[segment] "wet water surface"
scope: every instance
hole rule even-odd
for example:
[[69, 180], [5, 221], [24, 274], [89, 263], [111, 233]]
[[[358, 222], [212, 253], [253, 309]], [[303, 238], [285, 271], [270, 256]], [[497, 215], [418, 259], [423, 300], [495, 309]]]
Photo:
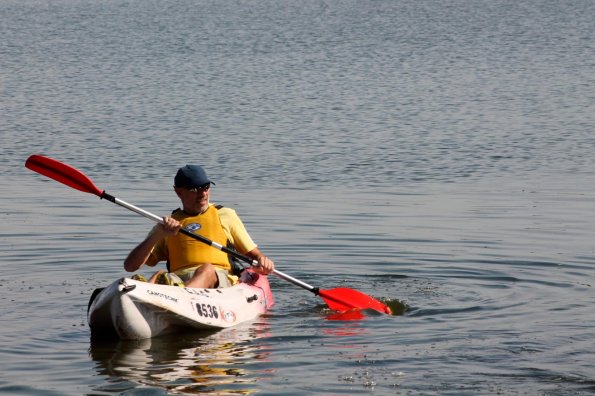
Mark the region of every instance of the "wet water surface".
[[[287, 4], [271, 2], [26, 0], [1, 2], [0, 89], [2, 153], [0, 252], [3, 270], [0, 276], [0, 393], [41, 395], [290, 394], [486, 394], [573, 395], [595, 393], [593, 370], [595, 185], [594, 147], [595, 8], [592, 2], [496, 2], [376, 1], [329, 3], [305, 0]], [[85, 316], [91, 292], [124, 275], [122, 260], [151, 227], [150, 221], [120, 207], [59, 184], [23, 168], [28, 155], [42, 153], [79, 168], [100, 187], [119, 198], [162, 216], [179, 205], [171, 187], [176, 169], [187, 163], [201, 163], [216, 182], [211, 200], [237, 209], [254, 239], [282, 271], [320, 288], [349, 287], [370, 294], [391, 306], [399, 315], [335, 315], [317, 297], [278, 278], [270, 279], [277, 304], [268, 314], [248, 324], [219, 332], [138, 341], [92, 340]]]

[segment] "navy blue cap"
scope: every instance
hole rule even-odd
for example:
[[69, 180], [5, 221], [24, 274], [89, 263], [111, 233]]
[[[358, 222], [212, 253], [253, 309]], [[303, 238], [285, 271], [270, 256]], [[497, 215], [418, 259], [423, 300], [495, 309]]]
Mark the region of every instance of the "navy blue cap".
[[201, 166], [197, 165], [187, 165], [179, 169], [175, 177], [174, 182], [175, 187], [179, 187], [192, 188], [200, 187], [208, 183], [215, 184], [208, 177], [205, 171]]

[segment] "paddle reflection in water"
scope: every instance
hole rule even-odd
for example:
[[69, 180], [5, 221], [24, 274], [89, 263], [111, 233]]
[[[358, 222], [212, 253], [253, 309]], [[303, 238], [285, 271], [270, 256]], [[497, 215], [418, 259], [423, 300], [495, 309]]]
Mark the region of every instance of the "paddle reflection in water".
[[331, 325], [324, 326], [322, 333], [326, 336], [335, 337], [365, 336], [368, 332], [366, 328], [361, 326], [360, 319], [364, 319], [364, 315], [358, 310], [348, 312], [329, 314], [326, 316], [326, 320], [338, 322]]
[[268, 359], [270, 353], [266, 344], [254, 341], [269, 336], [269, 326], [264, 317], [257, 322], [212, 333], [180, 334], [141, 340], [108, 340], [91, 339], [90, 354], [95, 363], [98, 375], [111, 377], [108, 383], [95, 391], [118, 393], [139, 388], [152, 389], [166, 393], [185, 394], [199, 394], [207, 392], [214, 394], [253, 394], [257, 387], [252, 388], [251, 384], [266, 376], [269, 370], [260, 368]]

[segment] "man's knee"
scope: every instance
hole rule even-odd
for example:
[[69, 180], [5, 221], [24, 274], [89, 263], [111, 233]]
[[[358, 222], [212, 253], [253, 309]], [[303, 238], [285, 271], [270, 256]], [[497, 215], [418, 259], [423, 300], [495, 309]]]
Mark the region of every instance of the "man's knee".
[[218, 282], [218, 278], [216, 272], [215, 266], [209, 263], [205, 263], [198, 268], [195, 272], [191, 280], [197, 279], [201, 279], [200, 283], [207, 287], [212, 287], [210, 288], [216, 287]]

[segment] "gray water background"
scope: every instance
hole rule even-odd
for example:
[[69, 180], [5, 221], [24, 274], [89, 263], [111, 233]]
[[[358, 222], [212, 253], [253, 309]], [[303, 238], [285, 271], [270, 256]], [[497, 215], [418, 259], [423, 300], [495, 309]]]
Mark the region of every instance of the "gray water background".
[[[0, 146], [2, 153], [0, 187], [0, 393], [15, 395], [307, 394], [562, 395], [595, 394], [595, 356], [593, 352], [595, 232], [595, 3], [591, 1], [324, 1], [54, 0], [3, 0], [0, 4]], [[132, 342], [99, 343], [91, 340], [85, 314], [90, 293], [123, 275], [122, 260], [152, 225], [145, 218], [24, 169], [25, 159], [38, 152], [79, 168], [104, 190], [155, 213], [165, 214], [179, 205], [170, 187], [175, 169], [187, 163], [202, 163], [216, 182], [212, 200], [236, 208], [259, 245], [284, 272], [323, 288], [342, 286], [357, 289], [406, 310], [400, 317], [367, 313], [365, 319], [336, 321], [318, 298], [279, 279], [271, 279], [277, 303], [268, 316], [229, 331]]]

